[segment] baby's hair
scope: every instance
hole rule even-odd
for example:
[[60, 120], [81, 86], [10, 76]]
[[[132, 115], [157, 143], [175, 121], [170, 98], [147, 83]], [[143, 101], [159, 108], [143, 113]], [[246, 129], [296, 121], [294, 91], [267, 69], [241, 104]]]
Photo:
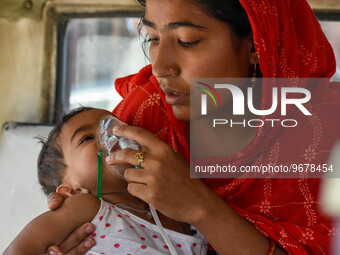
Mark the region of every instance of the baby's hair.
[[39, 155], [37, 164], [38, 172], [38, 176], [39, 182], [42, 187], [43, 192], [48, 196], [51, 192], [55, 192], [57, 188], [62, 182], [65, 172], [66, 166], [64, 162], [63, 152], [62, 151], [59, 143], [59, 139], [63, 126], [73, 117], [79, 113], [89, 110], [95, 109], [88, 107], [80, 107], [73, 110], [69, 113], [62, 116], [60, 120], [56, 123], [55, 127], [51, 130], [48, 136], [44, 138], [40, 137], [38, 138], [42, 144], [42, 148]]

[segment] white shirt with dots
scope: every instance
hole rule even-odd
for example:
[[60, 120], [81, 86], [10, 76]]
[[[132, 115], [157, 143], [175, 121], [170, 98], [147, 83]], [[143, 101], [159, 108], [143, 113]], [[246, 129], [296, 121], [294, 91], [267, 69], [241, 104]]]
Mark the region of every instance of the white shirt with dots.
[[[86, 255], [109, 254], [140, 255], [147, 254], [171, 254], [169, 249], [159, 231], [158, 226], [138, 217], [123, 209], [117, 207], [101, 199], [101, 206], [99, 211], [96, 216], [91, 222], [96, 226], [96, 230], [90, 235], [96, 240], [96, 246], [86, 253]], [[208, 244], [205, 238], [199, 233], [194, 236], [190, 236], [167, 229], [165, 231], [179, 255], [203, 255], [207, 254]]]

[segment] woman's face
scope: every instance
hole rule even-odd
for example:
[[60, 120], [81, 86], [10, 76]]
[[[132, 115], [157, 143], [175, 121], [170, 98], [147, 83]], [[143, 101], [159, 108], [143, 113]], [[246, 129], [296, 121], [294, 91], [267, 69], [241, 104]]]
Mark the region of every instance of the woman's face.
[[[146, 0], [146, 6], [144, 24], [150, 37], [150, 57], [153, 68], [153, 72], [166, 96], [167, 103], [172, 106], [174, 114], [178, 119], [188, 121], [190, 118], [190, 78], [217, 78], [228, 77], [233, 78], [244, 77], [248, 77], [250, 73], [251, 55], [253, 44], [251, 38], [238, 38], [231, 30], [227, 24], [209, 16], [190, 0]], [[223, 100], [230, 100], [230, 97]]]

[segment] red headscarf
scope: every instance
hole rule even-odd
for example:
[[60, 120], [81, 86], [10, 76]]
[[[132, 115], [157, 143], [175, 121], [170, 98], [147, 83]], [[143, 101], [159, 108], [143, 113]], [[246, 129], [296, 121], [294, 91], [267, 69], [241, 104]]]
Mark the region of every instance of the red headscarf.
[[[238, 213], [250, 222], [265, 235], [272, 239], [291, 254], [329, 254], [330, 239], [336, 232], [330, 221], [320, 213], [318, 197], [320, 184], [320, 179], [242, 179], [206, 179], [205, 182]], [[264, 78], [271, 77], [289, 78], [330, 77], [335, 73], [335, 59], [332, 49], [324, 35], [318, 22], [309, 6], [305, 0], [240, 0], [248, 15], [252, 28], [256, 50], [259, 56], [260, 66]], [[310, 163], [321, 164], [326, 163], [331, 149], [336, 140], [340, 139], [339, 125], [340, 99], [338, 91], [328, 83], [323, 85], [306, 87], [311, 91], [312, 97], [309, 108], [313, 116], [305, 117], [294, 113], [291, 117], [299, 120], [299, 127], [291, 129], [273, 128], [260, 130], [253, 141], [241, 153], [223, 158], [226, 163], [234, 165], [270, 164], [274, 165], [294, 163]], [[124, 98], [114, 111], [117, 116], [128, 124], [144, 127], [158, 136], [189, 160], [189, 149], [186, 137], [186, 123], [179, 121], [174, 117], [171, 107], [167, 104], [155, 78], [152, 74], [152, 66], [147, 66], [137, 74], [116, 80], [116, 89]], [[270, 109], [272, 88], [263, 86], [262, 109]]]

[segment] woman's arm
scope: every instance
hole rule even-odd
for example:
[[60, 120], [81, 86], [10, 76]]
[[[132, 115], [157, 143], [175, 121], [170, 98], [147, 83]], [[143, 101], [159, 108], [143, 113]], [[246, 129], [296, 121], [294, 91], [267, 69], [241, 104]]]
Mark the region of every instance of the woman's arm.
[[[192, 223], [207, 239], [211, 245], [219, 254], [261, 254], [263, 255], [268, 254], [270, 244], [268, 239], [263, 235], [247, 221], [239, 215], [226, 203], [214, 193], [206, 198], [202, 195], [202, 199], [207, 199], [207, 202], [203, 206], [198, 209], [199, 213], [192, 219]], [[288, 254], [276, 245], [275, 252], [270, 254], [280, 255]]]
[[57, 244], [58, 245], [75, 229], [84, 223], [92, 220], [98, 211], [100, 206], [100, 201], [92, 195], [86, 194], [80, 194], [72, 196], [65, 200], [62, 206], [56, 210], [47, 212], [33, 219], [19, 234], [12, 242], [6, 250], [5, 249], [4, 255], [29, 255], [44, 254], [46, 250], [49, 246]]
[[[55, 254], [76, 255], [83, 255], [95, 245], [95, 240], [88, 236], [95, 230], [95, 226], [92, 223], [88, 222], [82, 225], [76, 229], [64, 240], [62, 242], [59, 246], [50, 246], [47, 251], [47, 254]], [[52, 192], [54, 193], [50, 193], [47, 200], [49, 209], [51, 210], [55, 210], [61, 206], [68, 195]]]
[[[269, 242], [266, 237], [240, 216], [198, 178], [190, 178], [190, 172], [189, 165], [180, 155], [176, 153], [166, 144], [149, 132], [141, 128], [127, 126], [123, 126], [113, 130], [116, 135], [126, 137], [135, 140], [145, 148], [144, 161], [141, 165], [145, 169], [127, 169], [124, 176], [129, 183], [128, 190], [131, 194], [138, 197], [148, 203], [167, 216], [178, 221], [189, 223], [193, 225], [206, 237], [209, 242], [219, 254], [258, 254], [262, 255], [266, 254], [269, 248]], [[107, 159], [107, 163], [114, 164], [125, 162], [136, 165], [138, 160], [135, 157], [136, 151], [131, 149], [125, 149], [111, 154]], [[275, 254], [285, 254], [282, 250], [277, 248]]]

